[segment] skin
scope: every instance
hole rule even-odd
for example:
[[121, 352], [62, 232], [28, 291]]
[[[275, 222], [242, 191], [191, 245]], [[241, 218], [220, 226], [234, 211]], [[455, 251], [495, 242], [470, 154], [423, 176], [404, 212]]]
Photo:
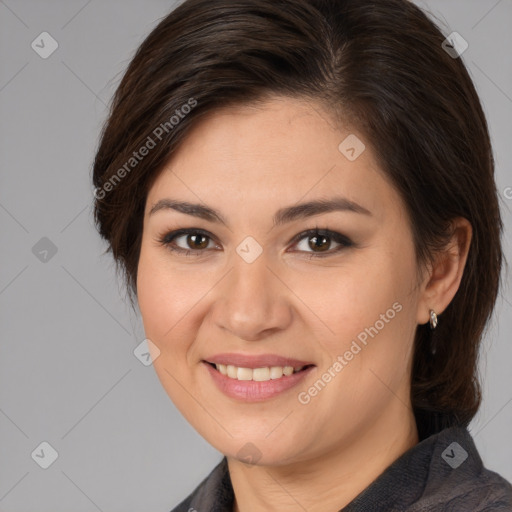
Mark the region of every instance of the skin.
[[[170, 398], [188, 421], [210, 444], [227, 456], [237, 512], [295, 511], [302, 507], [310, 512], [340, 510], [377, 478], [395, 459], [419, 442], [410, 402], [410, 378], [413, 341], [417, 325], [428, 323], [430, 308], [441, 314], [459, 288], [471, 237], [471, 227], [465, 219], [455, 219], [452, 243], [421, 276], [416, 263], [412, 234], [402, 199], [379, 168], [364, 135], [349, 127], [337, 128], [320, 105], [297, 99], [273, 97], [261, 107], [233, 107], [212, 113], [199, 122], [148, 191], [137, 280], [139, 305], [147, 337], [159, 351], [152, 349], [155, 371]], [[249, 403], [229, 398], [217, 389], [201, 361], [221, 352], [252, 354], [273, 353], [313, 362], [317, 367], [297, 386], [266, 401]], [[371, 216], [342, 210], [330, 212], [272, 227], [272, 216], [280, 208], [315, 199], [336, 195], [346, 196], [371, 212]], [[299, 403], [298, 394], [308, 390], [361, 333], [379, 320], [397, 302], [403, 307], [308, 404]], [[169, 231], [181, 228], [199, 228], [211, 233], [207, 248], [195, 249], [196, 255], [187, 256], [172, 252], [159, 241]], [[205, 204], [220, 211], [230, 227], [164, 208], [149, 216], [150, 209], [164, 197]], [[317, 226], [346, 235], [355, 245], [333, 252], [340, 244], [328, 237], [329, 256], [310, 258], [312, 254], [326, 254], [309, 246], [307, 236], [292, 244], [293, 236]], [[356, 161], [349, 161], [337, 146], [351, 133], [367, 145]], [[261, 255], [249, 265], [235, 249], [249, 235], [264, 249]], [[254, 465], [243, 462], [239, 450], [249, 442], [256, 446]], [[196, 246], [184, 236], [173, 241], [175, 245], [192, 251]]]

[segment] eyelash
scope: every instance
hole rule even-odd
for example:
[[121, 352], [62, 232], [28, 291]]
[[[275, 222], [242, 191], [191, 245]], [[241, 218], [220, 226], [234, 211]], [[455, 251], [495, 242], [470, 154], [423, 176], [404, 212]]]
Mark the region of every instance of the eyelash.
[[[295, 245], [303, 239], [313, 236], [324, 236], [335, 242], [340, 244], [335, 250], [329, 250], [324, 253], [319, 253], [311, 252], [310, 259], [315, 258], [322, 258], [327, 257], [339, 252], [344, 249], [351, 247], [355, 245], [349, 238], [342, 234], [328, 229], [317, 228], [307, 230], [296, 235], [290, 242]], [[184, 228], [165, 233], [158, 238], [159, 243], [171, 251], [181, 254], [187, 257], [192, 255], [199, 256], [207, 249], [184, 249], [171, 244], [175, 239], [183, 235], [193, 234], [194, 235], [201, 235], [213, 240], [211, 234], [201, 229], [193, 228]]]

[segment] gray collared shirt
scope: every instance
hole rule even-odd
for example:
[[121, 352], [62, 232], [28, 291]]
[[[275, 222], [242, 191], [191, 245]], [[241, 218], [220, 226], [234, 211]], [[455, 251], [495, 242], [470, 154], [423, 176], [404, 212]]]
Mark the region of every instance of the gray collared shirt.
[[[458, 427], [451, 427], [428, 437], [406, 452], [394, 462], [374, 481], [339, 512], [491, 512], [512, 512], [512, 485], [498, 474], [485, 468], [470, 434], [466, 428]], [[190, 495], [170, 512], [233, 512], [234, 495], [225, 456], [221, 461]], [[298, 505], [298, 510], [305, 510]]]

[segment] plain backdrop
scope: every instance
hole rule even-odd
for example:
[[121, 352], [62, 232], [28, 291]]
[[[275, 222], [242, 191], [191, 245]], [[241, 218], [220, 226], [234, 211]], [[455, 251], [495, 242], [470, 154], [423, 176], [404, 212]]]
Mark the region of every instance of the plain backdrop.
[[[167, 512], [192, 491], [222, 457], [187, 424], [163, 390], [151, 366], [146, 366], [132, 353], [145, 337], [140, 319], [131, 311], [111, 260], [93, 226], [90, 169], [109, 100], [136, 48], [162, 17], [176, 5], [172, 1], [98, 0], [0, 0], [0, 219], [1, 233], [0, 296], [0, 512], [128, 512], [143, 511]], [[457, 30], [470, 45], [462, 56], [482, 98], [494, 145], [505, 230], [505, 252], [510, 255], [512, 188], [512, 61], [511, 0], [427, 0], [416, 3], [436, 16], [445, 35]], [[484, 402], [470, 429], [487, 467], [512, 480], [512, 375], [511, 312], [509, 278], [504, 276], [506, 286], [482, 348], [481, 371], [484, 381]], [[58, 43], [55, 52], [45, 59], [30, 45], [46, 32], [45, 52]], [[59, 457], [46, 469], [40, 466], [52, 458], [53, 449]]]

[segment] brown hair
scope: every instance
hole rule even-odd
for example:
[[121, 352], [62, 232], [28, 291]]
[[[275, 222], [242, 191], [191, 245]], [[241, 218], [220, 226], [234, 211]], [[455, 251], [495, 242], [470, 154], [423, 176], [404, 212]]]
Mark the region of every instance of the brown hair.
[[[255, 103], [275, 94], [314, 100], [326, 107], [337, 120], [357, 127], [371, 145], [381, 167], [403, 198], [411, 223], [419, 268], [432, 261], [437, 250], [443, 249], [450, 235], [450, 220], [464, 216], [473, 226], [473, 238], [460, 288], [440, 319], [434, 338], [427, 324], [418, 326], [415, 341], [411, 396], [421, 439], [448, 426], [467, 426], [480, 406], [481, 394], [477, 372], [478, 348], [498, 294], [502, 261], [501, 233], [503, 229], [494, 177], [494, 164], [487, 124], [477, 93], [461, 58], [453, 58], [441, 47], [445, 37], [423, 11], [406, 0], [186, 0], [162, 20], [139, 47], [116, 92], [102, 134], [93, 169], [96, 224], [124, 275], [130, 292], [136, 295], [136, 278], [146, 197], [153, 181], [192, 128], [206, 114], [224, 106]], [[141, 158], [137, 151], [144, 146], [149, 149]], [[436, 354], [432, 354], [432, 341], [436, 342]]]

